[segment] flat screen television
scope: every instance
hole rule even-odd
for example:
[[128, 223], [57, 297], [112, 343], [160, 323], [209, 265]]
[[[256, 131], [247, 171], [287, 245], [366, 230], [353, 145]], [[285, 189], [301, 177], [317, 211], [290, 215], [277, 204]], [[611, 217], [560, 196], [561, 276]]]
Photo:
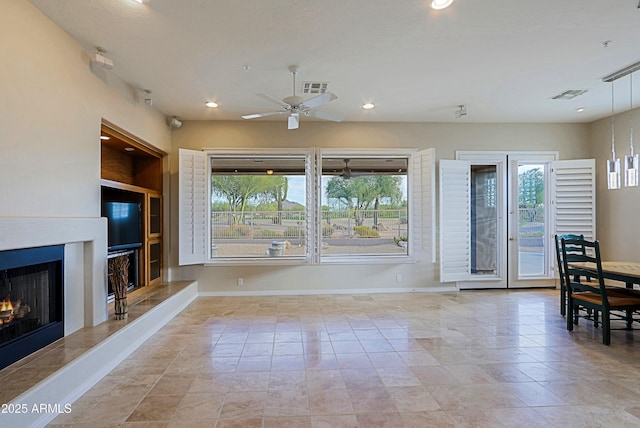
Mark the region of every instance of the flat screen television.
[[142, 246], [141, 209], [140, 203], [124, 202], [103, 202], [102, 207], [102, 216], [108, 218], [108, 250], [112, 251], [136, 248]]

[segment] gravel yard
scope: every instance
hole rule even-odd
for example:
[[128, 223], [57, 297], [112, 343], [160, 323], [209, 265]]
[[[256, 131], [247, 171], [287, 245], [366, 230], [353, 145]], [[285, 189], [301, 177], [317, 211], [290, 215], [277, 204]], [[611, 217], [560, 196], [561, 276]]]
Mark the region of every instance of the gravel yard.
[[[333, 245], [323, 246], [322, 255], [328, 255], [377, 254], [389, 254], [396, 255], [406, 254], [406, 249], [398, 246], [392, 242], [390, 243], [385, 240], [380, 243], [374, 243], [373, 240], [340, 240], [339, 245]], [[257, 242], [231, 242], [217, 241], [218, 250], [217, 257], [269, 257], [268, 249], [271, 245], [271, 241]], [[285, 250], [284, 256], [304, 256], [306, 248], [293, 243], [290, 247]], [[346, 241], [353, 241], [351, 245]]]

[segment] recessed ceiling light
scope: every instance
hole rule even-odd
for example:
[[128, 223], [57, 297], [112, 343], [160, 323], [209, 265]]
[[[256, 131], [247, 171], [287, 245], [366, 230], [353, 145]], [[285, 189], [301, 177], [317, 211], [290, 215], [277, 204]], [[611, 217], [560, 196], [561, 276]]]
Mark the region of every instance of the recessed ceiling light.
[[372, 109], [376, 106], [372, 103], [366, 103], [364, 104], [363, 104], [362, 108], [365, 109]]
[[135, 148], [131, 147], [127, 147], [126, 146], [125, 151], [131, 152], [135, 150]]
[[210, 108], [214, 108], [218, 107], [218, 104], [216, 102], [212, 101], [209, 101], [205, 103], [205, 106]]
[[110, 137], [105, 135], [101, 135], [100, 138], [102, 140], [109, 140], [110, 138]]
[[134, 1], [141, 4], [146, 3], [150, 0], [132, 0]]
[[431, 8], [437, 10], [438, 10], [444, 9], [450, 6], [453, 2], [453, 0], [432, 0], [431, 4]]
[[584, 112], [585, 108], [584, 107], [580, 107], [575, 110], [579, 113]]

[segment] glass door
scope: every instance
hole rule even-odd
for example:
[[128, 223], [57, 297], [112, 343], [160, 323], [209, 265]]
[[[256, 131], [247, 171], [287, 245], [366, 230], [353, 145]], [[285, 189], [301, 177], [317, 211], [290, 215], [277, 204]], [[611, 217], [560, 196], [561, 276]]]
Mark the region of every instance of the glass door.
[[545, 159], [545, 155], [539, 156], [531, 155], [521, 158], [517, 155], [509, 155], [509, 179], [511, 187], [508, 203], [509, 222], [508, 227], [508, 275], [510, 288], [545, 286], [549, 286], [549, 264], [550, 258], [548, 240], [550, 235], [549, 196], [549, 165], [553, 158]]
[[469, 185], [470, 189], [469, 201], [470, 213], [469, 219], [470, 247], [469, 261], [470, 269], [468, 279], [458, 282], [458, 288], [463, 289], [507, 288], [506, 263], [506, 227], [504, 213], [506, 209], [506, 175], [507, 171], [505, 153], [482, 153], [460, 154], [459, 158], [469, 161], [470, 181]]
[[471, 275], [484, 276], [496, 276], [498, 271], [498, 224], [497, 201], [497, 165], [471, 165]]

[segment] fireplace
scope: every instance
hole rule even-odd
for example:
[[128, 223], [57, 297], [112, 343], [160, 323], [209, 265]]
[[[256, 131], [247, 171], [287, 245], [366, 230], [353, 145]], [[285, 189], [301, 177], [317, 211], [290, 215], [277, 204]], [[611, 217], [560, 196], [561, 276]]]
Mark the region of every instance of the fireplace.
[[63, 337], [64, 331], [63, 292], [64, 288], [63, 273], [64, 245], [51, 246], [4, 251], [0, 251], [0, 369], [5, 367]]

